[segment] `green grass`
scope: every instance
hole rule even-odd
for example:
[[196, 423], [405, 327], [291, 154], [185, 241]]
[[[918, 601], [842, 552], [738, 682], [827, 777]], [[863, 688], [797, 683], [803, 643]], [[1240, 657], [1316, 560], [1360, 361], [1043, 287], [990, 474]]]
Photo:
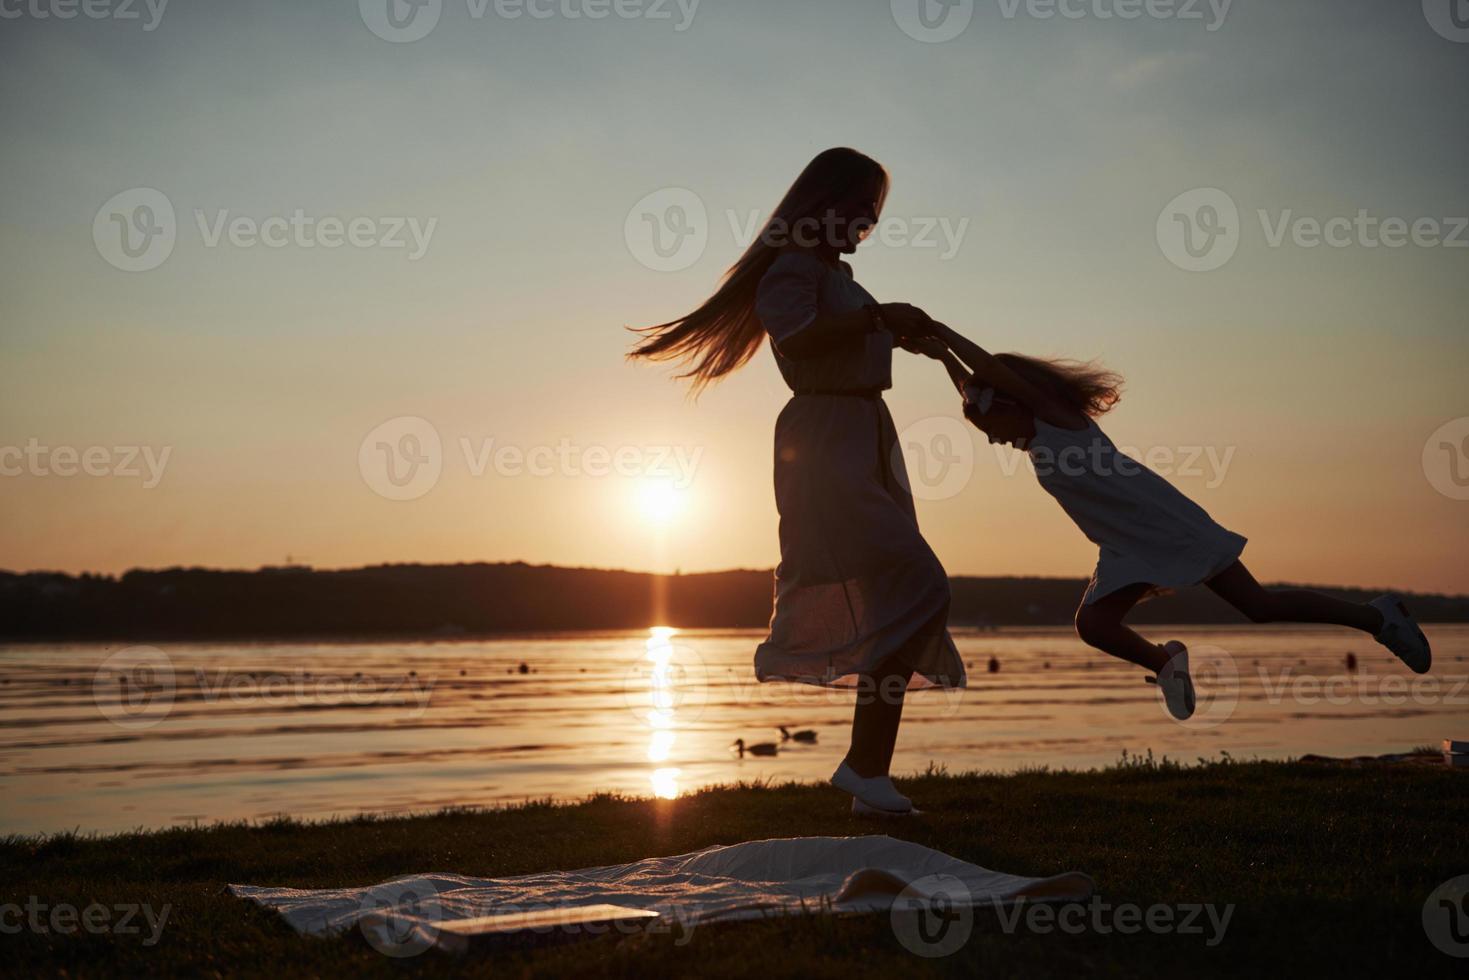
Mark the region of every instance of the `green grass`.
[[[1429, 892], [1446, 880], [1469, 872], [1469, 780], [1461, 772], [1429, 767], [1336, 767], [1295, 763], [1213, 763], [1188, 768], [1129, 759], [1105, 771], [950, 776], [937, 772], [899, 782], [932, 812], [916, 821], [878, 826], [848, 817], [841, 794], [820, 785], [738, 786], [705, 791], [670, 803], [600, 797], [575, 805], [532, 804], [501, 810], [306, 824], [285, 821], [103, 837], [10, 838], [0, 842], [0, 903], [142, 903], [173, 908], [157, 946], [143, 947], [143, 937], [21, 933], [0, 937], [0, 970], [18, 975], [429, 975], [822, 976], [937, 974], [1031, 977], [1061, 975], [1208, 976], [1236, 974], [1462, 976], [1466, 963], [1438, 952], [1427, 940], [1420, 917]], [[384, 958], [355, 936], [326, 940], [298, 937], [273, 916], [224, 892], [228, 882], [318, 887], [370, 884], [399, 874], [439, 870], [489, 877], [615, 863], [752, 839], [807, 835], [853, 835], [886, 831], [994, 869], [1038, 876], [1074, 868], [1091, 873], [1108, 903], [1211, 903], [1236, 906], [1222, 942], [1210, 949], [1206, 935], [1008, 932], [993, 909], [979, 909], [970, 941], [952, 957], [917, 959], [898, 942], [887, 915], [799, 919], [703, 926], [682, 946], [675, 935], [613, 936], [529, 951], [478, 953], [457, 959], [432, 951], [407, 961]]]

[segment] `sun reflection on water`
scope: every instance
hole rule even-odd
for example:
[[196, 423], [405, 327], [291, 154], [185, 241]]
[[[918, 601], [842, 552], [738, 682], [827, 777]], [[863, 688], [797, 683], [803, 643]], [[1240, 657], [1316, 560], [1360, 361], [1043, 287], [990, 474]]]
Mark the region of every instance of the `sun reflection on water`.
[[[649, 676], [651, 709], [646, 717], [652, 731], [647, 755], [651, 763], [668, 762], [677, 736], [674, 718], [675, 698], [675, 684], [670, 663], [673, 653], [672, 638], [678, 631], [672, 627], [656, 626], [650, 628], [646, 648], [646, 659], [653, 664]], [[679, 795], [677, 779], [681, 771], [677, 768], [656, 768], [650, 776], [654, 797], [662, 799], [675, 799]]]
[[666, 730], [654, 730], [648, 752], [648, 757], [650, 762], [667, 762], [675, 739], [675, 732]]
[[660, 799], [676, 799], [679, 795], [677, 780], [681, 772], [679, 768], [661, 768], [653, 771], [651, 778], [654, 796]]

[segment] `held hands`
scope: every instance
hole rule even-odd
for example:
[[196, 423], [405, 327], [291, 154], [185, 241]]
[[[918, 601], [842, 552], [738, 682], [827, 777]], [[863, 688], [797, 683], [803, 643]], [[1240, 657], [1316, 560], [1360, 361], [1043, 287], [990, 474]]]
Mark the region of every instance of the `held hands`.
[[894, 335], [897, 346], [910, 352], [942, 360], [949, 352], [948, 347], [937, 337], [935, 328], [939, 325], [920, 308], [906, 303], [887, 303], [880, 306], [883, 322]]
[[935, 359], [943, 359], [949, 352], [947, 346], [937, 338], [931, 337], [910, 337], [898, 337], [895, 343], [903, 349], [915, 354], [919, 354]]
[[910, 338], [921, 338], [929, 336], [931, 319], [924, 311], [917, 307], [906, 303], [882, 303], [879, 307], [884, 325], [899, 339]]

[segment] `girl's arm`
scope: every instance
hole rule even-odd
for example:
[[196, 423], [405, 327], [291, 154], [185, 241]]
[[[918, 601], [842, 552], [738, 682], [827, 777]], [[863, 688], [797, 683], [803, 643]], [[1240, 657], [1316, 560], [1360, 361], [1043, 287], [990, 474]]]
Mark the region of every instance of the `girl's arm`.
[[966, 386], [971, 379], [972, 375], [952, 352], [945, 349], [942, 355], [938, 358], [943, 364], [957, 390], [962, 395]]
[[1072, 425], [1084, 424], [1085, 420], [1080, 414], [1047, 391], [1033, 384], [1009, 368], [978, 345], [964, 337], [943, 323], [931, 320], [930, 329], [972, 371], [975, 379], [1018, 401], [1035, 415], [1052, 424]]

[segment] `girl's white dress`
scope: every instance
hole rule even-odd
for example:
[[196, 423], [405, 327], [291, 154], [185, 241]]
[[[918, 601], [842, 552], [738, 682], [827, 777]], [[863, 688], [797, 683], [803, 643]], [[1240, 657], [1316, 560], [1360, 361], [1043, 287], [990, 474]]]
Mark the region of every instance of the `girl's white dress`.
[[[779, 415], [775, 433], [774, 476], [781, 554], [775, 577], [774, 606], [769, 636], [755, 654], [757, 678], [829, 685], [849, 684], [907, 646], [913, 669], [935, 685], [964, 686], [964, 666], [943, 624], [949, 600], [948, 576], [919, 531], [892, 418], [878, 393], [891, 386], [892, 335], [885, 331], [855, 333], [838, 348], [799, 361], [774, 353], [782, 376], [795, 394]], [[821, 311], [844, 313], [875, 302], [852, 278], [849, 267], [833, 268], [800, 251], [779, 255], [758, 286], [756, 313], [773, 340], [789, 339], [814, 322]]]
[[1144, 583], [1160, 588], [1175, 588], [1201, 584], [1238, 560], [1247, 539], [1218, 525], [1209, 514], [1151, 469], [1121, 452], [1092, 420], [1085, 429], [1076, 431], [1059, 428], [1035, 419], [1035, 435], [1026, 448], [1039, 481], [1092, 542], [1101, 547], [1098, 564], [1082, 601], [1088, 604], [1129, 585]]

